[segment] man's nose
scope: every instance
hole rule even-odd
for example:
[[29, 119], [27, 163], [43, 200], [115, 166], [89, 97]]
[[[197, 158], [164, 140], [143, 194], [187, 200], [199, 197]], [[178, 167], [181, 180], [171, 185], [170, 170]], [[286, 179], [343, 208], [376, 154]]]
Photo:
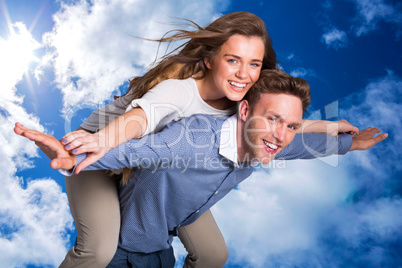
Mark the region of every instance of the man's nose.
[[274, 136], [273, 134], [274, 138], [275, 138], [279, 141], [283, 142], [285, 138], [286, 132], [286, 125], [284, 124], [278, 124], [276, 127], [276, 128], [274, 132]]

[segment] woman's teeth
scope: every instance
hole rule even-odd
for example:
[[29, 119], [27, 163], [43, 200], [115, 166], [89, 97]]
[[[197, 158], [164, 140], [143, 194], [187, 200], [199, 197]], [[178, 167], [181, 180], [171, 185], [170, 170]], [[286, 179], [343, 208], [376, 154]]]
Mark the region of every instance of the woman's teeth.
[[246, 84], [244, 83], [238, 83], [233, 81], [229, 81], [230, 84], [236, 87], [242, 88], [246, 87]]

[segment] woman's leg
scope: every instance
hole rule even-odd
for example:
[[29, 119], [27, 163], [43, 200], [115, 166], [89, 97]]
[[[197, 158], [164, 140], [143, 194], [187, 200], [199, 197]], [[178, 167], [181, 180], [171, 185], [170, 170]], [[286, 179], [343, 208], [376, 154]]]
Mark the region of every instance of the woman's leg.
[[76, 226], [77, 234], [76, 244], [67, 254], [60, 267], [65, 268], [70, 267], [79, 268], [106, 267], [116, 252], [119, 235], [120, 225], [120, 211], [117, 184], [117, 180], [106, 173], [106, 171], [84, 171], [77, 175], [65, 178], [66, 189], [71, 212]]
[[228, 259], [228, 250], [223, 237], [216, 223], [210, 210], [208, 210], [192, 224], [178, 228], [178, 236], [185, 247], [188, 253], [183, 267], [188, 268], [208, 268], [223, 267]]

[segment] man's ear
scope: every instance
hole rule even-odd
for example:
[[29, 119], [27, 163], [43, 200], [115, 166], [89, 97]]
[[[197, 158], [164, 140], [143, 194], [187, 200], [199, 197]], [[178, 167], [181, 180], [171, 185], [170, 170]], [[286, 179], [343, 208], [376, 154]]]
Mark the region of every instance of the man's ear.
[[242, 100], [239, 105], [238, 111], [239, 117], [243, 122], [246, 122], [248, 118], [250, 112], [251, 112], [248, 101], [246, 100]]
[[204, 58], [204, 62], [205, 66], [209, 69], [211, 69], [211, 60], [208, 58]]

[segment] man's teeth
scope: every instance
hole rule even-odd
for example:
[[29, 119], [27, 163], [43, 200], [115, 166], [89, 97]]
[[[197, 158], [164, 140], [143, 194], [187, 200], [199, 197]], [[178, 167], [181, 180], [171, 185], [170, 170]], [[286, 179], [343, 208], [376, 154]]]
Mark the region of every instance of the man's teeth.
[[237, 87], [242, 88], [243, 88], [247, 85], [244, 83], [238, 83], [233, 81], [229, 81], [230, 84]]
[[265, 145], [272, 150], [276, 150], [278, 147], [278, 146], [273, 144], [266, 141], [264, 141]]

